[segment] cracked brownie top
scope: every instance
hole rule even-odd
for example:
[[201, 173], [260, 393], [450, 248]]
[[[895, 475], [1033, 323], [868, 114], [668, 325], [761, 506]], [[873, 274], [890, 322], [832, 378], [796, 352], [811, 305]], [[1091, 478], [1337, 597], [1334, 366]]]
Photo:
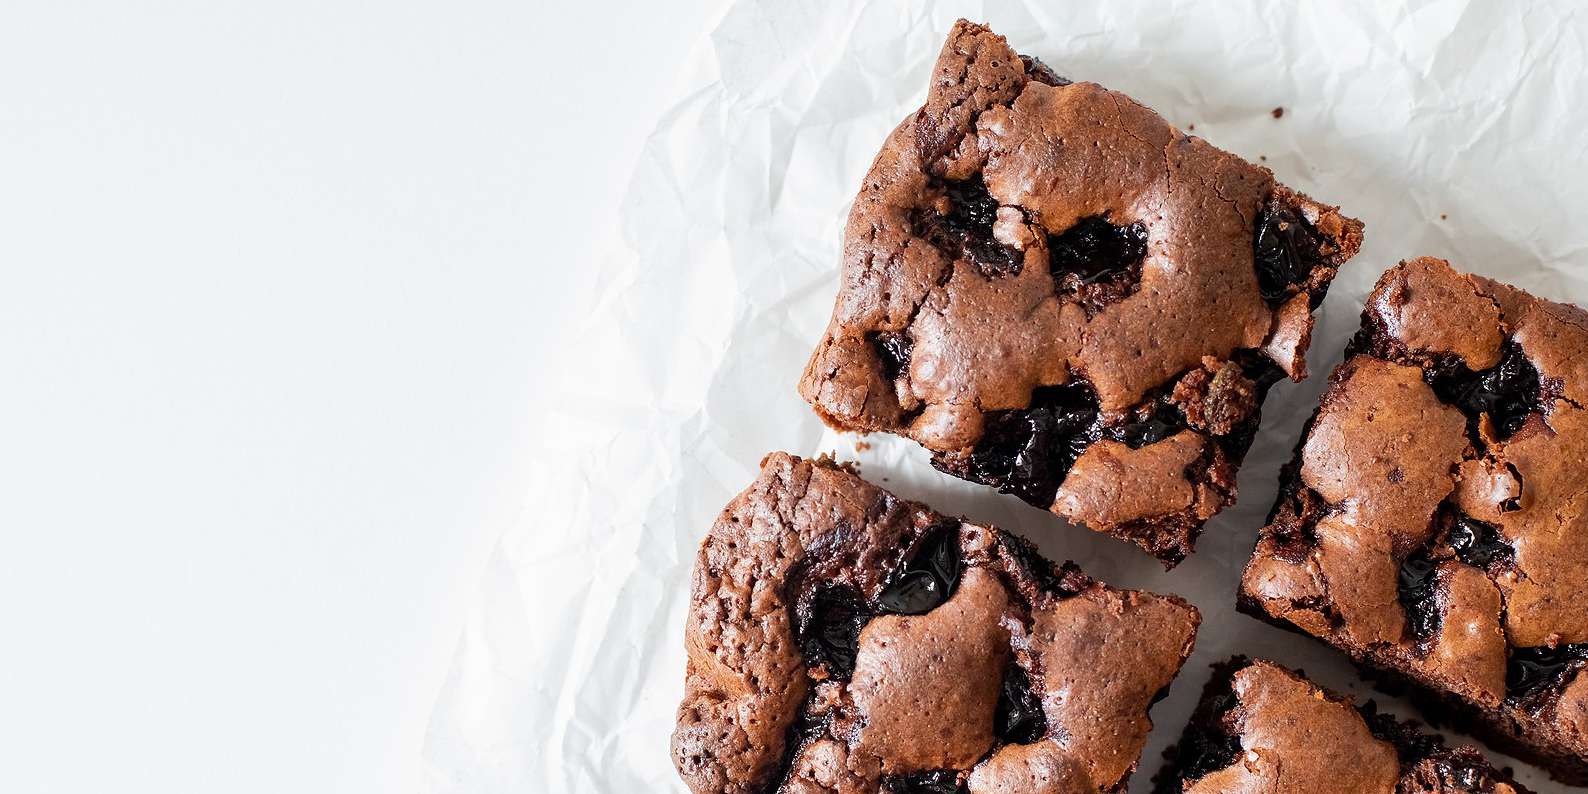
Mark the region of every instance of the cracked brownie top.
[[672, 744], [675, 765], [693, 792], [792, 792], [857, 793], [1038, 791], [1080, 794], [1122, 791], [1150, 730], [1147, 708], [1166, 691], [1191, 649], [1199, 619], [1196, 609], [1178, 598], [1112, 588], [1091, 579], [1074, 566], [1049, 563], [1023, 541], [999, 530], [963, 523], [872, 486], [839, 464], [775, 453], [764, 459], [758, 480], [726, 507], [702, 545], [695, 566], [687, 629], [686, 690]]
[[1360, 245], [1361, 224], [1276, 183], [1271, 173], [1177, 130], [1149, 109], [1093, 83], [1069, 83], [1035, 60], [1015, 53], [999, 35], [962, 20], [954, 27], [935, 66], [926, 104], [892, 132], [864, 180], [846, 227], [840, 289], [831, 322], [800, 382], [801, 393], [834, 428], [901, 433], [930, 448], [940, 469], [994, 486], [1100, 530], [1127, 536], [1170, 563], [1183, 557], [1197, 528], [1233, 496], [1234, 470], [1251, 439], [1263, 390], [1283, 373], [1300, 380], [1315, 308], [1337, 270]]
[[1336, 372], [1289, 469], [1278, 502], [1242, 580], [1242, 608], [1294, 625], [1372, 661], [1490, 712], [1503, 712], [1537, 750], [1550, 746], [1588, 765], [1588, 677], [1577, 674], [1588, 662], [1588, 406], [1588, 314], [1489, 280], [1456, 272], [1445, 261], [1423, 258], [1401, 263], [1383, 276], [1367, 301], [1362, 327]]
[[1422, 732], [1415, 723], [1400, 721], [1322, 689], [1300, 675], [1270, 662], [1237, 658], [1215, 666], [1215, 672], [1181, 741], [1168, 753], [1172, 763], [1156, 778], [1159, 794], [1240, 794], [1266, 792], [1359, 792], [1363, 794], [1524, 794], [1525, 790], [1471, 747], [1447, 748], [1439, 737]]

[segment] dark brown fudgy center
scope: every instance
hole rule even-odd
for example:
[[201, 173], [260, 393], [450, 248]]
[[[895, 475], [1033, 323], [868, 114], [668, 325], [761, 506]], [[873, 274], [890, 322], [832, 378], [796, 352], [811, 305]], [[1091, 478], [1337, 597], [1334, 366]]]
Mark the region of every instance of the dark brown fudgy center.
[[1390, 714], [1379, 712], [1374, 702], [1370, 701], [1357, 708], [1375, 737], [1395, 746], [1403, 770], [1426, 761], [1432, 761], [1432, 771], [1438, 780], [1421, 782], [1439, 784], [1437, 791], [1456, 791], [1477, 794], [1492, 794], [1499, 780], [1494, 770], [1483, 756], [1470, 747], [1451, 749], [1436, 735], [1424, 733], [1411, 723], [1399, 720]]
[[1020, 55], [1027, 77], [1037, 82], [1057, 87], [1071, 84], [1072, 81], [1055, 73], [1050, 67], [1037, 58], [1025, 55]]
[[[1293, 564], [1303, 563], [1317, 545], [1316, 523], [1328, 507], [1320, 495], [1301, 481], [1297, 465], [1287, 464], [1281, 473], [1281, 491], [1266, 521], [1273, 534], [1275, 556]], [[1305, 429], [1301, 438], [1306, 437]]]
[[1182, 758], [1181, 773], [1185, 780], [1195, 780], [1233, 764], [1239, 756], [1241, 747], [1239, 737], [1231, 731], [1225, 717], [1239, 704], [1232, 691], [1214, 703], [1214, 713], [1207, 719], [1197, 723], [1182, 740]]
[[1030, 542], [1012, 535], [1001, 535], [998, 542], [1000, 555], [1015, 563], [1005, 568], [1006, 572], [1023, 580], [1015, 583], [1015, 589], [1055, 595], [1061, 598], [1067, 598], [1078, 594], [1089, 586], [1093, 581], [1071, 562], [1056, 568], [1044, 558]]

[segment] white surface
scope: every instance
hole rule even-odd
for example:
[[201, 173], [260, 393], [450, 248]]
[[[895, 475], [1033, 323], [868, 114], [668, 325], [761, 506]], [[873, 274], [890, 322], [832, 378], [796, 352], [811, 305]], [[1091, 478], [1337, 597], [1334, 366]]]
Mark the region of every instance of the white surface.
[[717, 10], [637, 1], [605, 4], [481, 1], [77, 2], [6, 3], [0, 14], [0, 468], [0, 792], [395, 792], [416, 790], [422, 737], [493, 540], [520, 515], [528, 463], [538, 450], [532, 401], [550, 377], [547, 360], [577, 299], [593, 281], [591, 244], [606, 226], [677, 66]]
[[[1588, 301], [1588, 239], [1577, 216], [1588, 201], [1581, 81], [1585, 29], [1564, 4], [1424, 2], [1405, 10], [1372, 3], [915, 3], [887, 0], [850, 4], [739, 0], [700, 51], [644, 154], [622, 215], [623, 235], [602, 261], [598, 298], [568, 339], [571, 361], [589, 365], [565, 370], [544, 428], [548, 455], [530, 477], [537, 517], [504, 534], [492, 558], [428, 735], [425, 756], [429, 787], [440, 792], [681, 791], [666, 751], [683, 679], [682, 626], [693, 550], [721, 506], [750, 480], [760, 455], [778, 447], [807, 455], [832, 449], [903, 494], [1022, 532], [1115, 584], [1179, 592], [1197, 602], [1205, 617], [1197, 652], [1156, 717], [1138, 786], [1158, 767], [1160, 750], [1180, 730], [1212, 662], [1239, 650], [1302, 666], [1320, 682], [1365, 697], [1371, 694], [1331, 651], [1232, 612], [1237, 573], [1273, 496], [1276, 473], [1356, 322], [1361, 300], [1380, 271], [1401, 257], [1431, 253], [1557, 299]], [[1277, 387], [1267, 402], [1265, 427], [1240, 478], [1242, 503], [1211, 523], [1195, 557], [1169, 574], [1135, 550], [930, 470], [920, 449], [893, 438], [874, 438], [868, 453], [823, 430], [794, 392], [794, 382], [831, 309], [841, 222], [859, 179], [888, 129], [920, 103], [930, 65], [951, 22], [961, 14], [986, 21], [1063, 74], [1123, 89], [1214, 143], [1272, 166], [1280, 178], [1367, 221], [1367, 244], [1325, 303], [1312, 355], [1313, 380]], [[1525, 771], [1541, 792], [1561, 791]]]

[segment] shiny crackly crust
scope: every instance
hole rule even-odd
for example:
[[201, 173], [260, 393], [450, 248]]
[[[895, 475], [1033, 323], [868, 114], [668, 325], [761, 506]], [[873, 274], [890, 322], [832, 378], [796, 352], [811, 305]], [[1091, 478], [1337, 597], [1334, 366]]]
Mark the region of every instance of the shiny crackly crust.
[[[1062, 771], [1065, 792], [1119, 791], [1134, 768], [1150, 725], [1146, 712], [1189, 655], [1199, 618], [1196, 608], [1175, 597], [1115, 589], [1090, 579], [1073, 566], [1053, 566], [1016, 538], [993, 528], [962, 524], [871, 485], [840, 464], [773, 453], [763, 460], [759, 478], [725, 508], [705, 540], [696, 559], [686, 634], [689, 667], [671, 750], [680, 775], [694, 792], [877, 792], [884, 777], [947, 767], [958, 771], [971, 792], [989, 792]], [[912, 544], [934, 527], [956, 527], [964, 572], [950, 600], [919, 616], [883, 615], [864, 625], [853, 675], [845, 681], [819, 664], [808, 667], [794, 638], [792, 616], [807, 574], [875, 594]], [[992, 736], [993, 702], [1005, 663], [1027, 671], [1052, 730], [1032, 744], [1001, 744]]]
[[[864, 180], [846, 227], [841, 285], [830, 324], [803, 374], [799, 390], [829, 425], [842, 430], [904, 434], [933, 450], [955, 474], [982, 436], [988, 412], [1027, 407], [1034, 389], [1084, 376], [1094, 387], [1102, 410], [1115, 422], [1155, 390], [1248, 352], [1300, 380], [1313, 321], [1309, 310], [1361, 242], [1361, 223], [1274, 182], [1271, 173], [1182, 133], [1130, 98], [1089, 83], [1061, 84], [1039, 64], [1016, 54], [999, 35], [961, 20], [952, 31], [935, 67], [926, 105], [892, 132]], [[1234, 498], [1234, 470], [1245, 447], [1215, 451], [1206, 432], [1190, 429], [1201, 455], [1161, 456], [1117, 467], [1113, 480], [1056, 496], [1050, 509], [1070, 519], [1133, 540], [1171, 564], [1184, 556], [1201, 524]], [[1093, 311], [1058, 294], [1047, 266], [1046, 235], [1061, 233], [1084, 217], [1106, 215], [1116, 224], [1142, 223], [1148, 232], [1148, 252], [1136, 291]], [[967, 261], [934, 247], [912, 224], [912, 217], [942, 199], [935, 185], [979, 174], [1000, 205], [996, 235], [1022, 249], [1019, 274], [991, 279]], [[1290, 299], [1273, 308], [1260, 296], [1253, 266], [1253, 225], [1266, 201], [1285, 206], [1313, 224], [1329, 253]], [[915, 345], [910, 365], [890, 380], [871, 340], [876, 333], [903, 334]], [[1100, 490], [1156, 494], [1156, 500], [1124, 516], [1104, 511], [1113, 501]], [[1259, 395], [1245, 410], [1255, 425]]]
[[[1238, 794], [1281, 791], [1350, 791], [1410, 794], [1463, 791], [1485, 794], [1525, 794], [1526, 790], [1471, 747], [1447, 748], [1439, 738], [1424, 733], [1418, 725], [1371, 711], [1364, 714], [1350, 699], [1320, 688], [1299, 674], [1270, 662], [1237, 658], [1218, 665], [1180, 747], [1170, 749], [1172, 762], [1156, 780], [1159, 794]], [[1197, 755], [1211, 751], [1230, 753], [1222, 768]], [[1234, 746], [1214, 747], [1197, 735], [1234, 738]], [[1186, 764], [1200, 764], [1206, 771], [1195, 775]], [[1350, 780], [1350, 789], [1341, 789], [1342, 778]]]
[[[1438, 711], [1512, 751], [1540, 762], [1565, 779], [1588, 780], [1588, 676], [1577, 675], [1523, 704], [1507, 685], [1507, 662], [1517, 649], [1588, 642], [1588, 314], [1480, 277], [1458, 273], [1442, 260], [1423, 258], [1402, 263], [1385, 274], [1369, 297], [1353, 354], [1338, 368], [1291, 466], [1279, 500], [1242, 579], [1241, 609], [1323, 638], [1369, 666], [1415, 684], [1437, 701]], [[1511, 435], [1501, 434], [1488, 414], [1473, 424], [1428, 385], [1430, 373], [1456, 359], [1475, 371], [1497, 366], [1511, 345], [1540, 373], [1539, 405]], [[1433, 560], [1433, 634], [1419, 637], [1399, 596], [1402, 566], [1415, 555]], [[1481, 567], [1456, 555], [1446, 533], [1455, 515], [1496, 527], [1505, 560]]]

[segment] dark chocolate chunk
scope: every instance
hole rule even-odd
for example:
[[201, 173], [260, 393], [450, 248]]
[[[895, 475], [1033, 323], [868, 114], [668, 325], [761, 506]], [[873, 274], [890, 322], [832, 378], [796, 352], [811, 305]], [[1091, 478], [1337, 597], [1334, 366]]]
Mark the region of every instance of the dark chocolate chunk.
[[1017, 663], [1011, 661], [1006, 670], [994, 719], [994, 730], [997, 737], [1006, 743], [1023, 744], [1034, 743], [1047, 733], [1046, 718], [1039, 700], [1024, 669]]
[[1440, 618], [1436, 595], [1438, 561], [1431, 556], [1425, 548], [1411, 554], [1401, 564], [1398, 579], [1398, 593], [1407, 623], [1407, 633], [1421, 644], [1432, 638], [1438, 629]]
[[1093, 312], [1134, 292], [1141, 281], [1142, 264], [1147, 252], [1147, 234], [1145, 226], [1139, 222], [1123, 226], [1113, 224], [1105, 216], [1093, 216], [1082, 219], [1061, 234], [1048, 236], [1049, 266], [1058, 294], [1081, 301]]
[[951, 596], [958, 584], [961, 568], [957, 522], [945, 522], [926, 529], [905, 563], [890, 575], [887, 583], [874, 600], [869, 602], [849, 586], [818, 584], [795, 602], [795, 636], [808, 664], [826, 666], [830, 675], [843, 679], [852, 675], [857, 655], [859, 636], [866, 624], [878, 614], [923, 614], [939, 606]]
[[1514, 558], [1514, 550], [1493, 525], [1462, 515], [1454, 520], [1448, 534], [1448, 543], [1462, 562], [1487, 571], [1494, 564], [1510, 565]]
[[849, 678], [855, 666], [859, 634], [874, 613], [852, 589], [841, 586], [824, 586], [817, 588], [809, 598], [809, 604], [800, 604], [796, 611], [796, 637], [808, 664], [826, 666], [830, 674], [841, 678]]
[[1063, 385], [1039, 388], [1033, 392], [1031, 408], [987, 413], [984, 434], [971, 456], [969, 478], [1021, 498], [1034, 505], [1045, 508], [1052, 504], [1055, 493], [1077, 458], [1101, 433], [1097, 399], [1089, 384], [1079, 379]]
[[1484, 370], [1474, 372], [1457, 356], [1444, 356], [1424, 370], [1424, 379], [1443, 402], [1455, 406], [1468, 416], [1470, 434], [1477, 440], [1477, 419], [1483, 414], [1489, 414], [1498, 438], [1506, 439], [1520, 429], [1530, 414], [1541, 411], [1541, 380], [1538, 372], [1517, 344], [1507, 343], [1499, 364]]
[[1158, 402], [1148, 415], [1141, 419], [1121, 426], [1112, 433], [1117, 439], [1133, 449], [1155, 443], [1176, 434], [1187, 427], [1186, 418], [1178, 408], [1165, 402]]
[[1323, 262], [1322, 241], [1310, 224], [1293, 210], [1271, 202], [1259, 213], [1254, 238], [1254, 261], [1260, 293], [1271, 305], [1278, 305], [1284, 302], [1297, 286], [1307, 282], [1314, 268]]
[[906, 775], [884, 777], [882, 781], [882, 790], [888, 794], [964, 794], [967, 790], [958, 772], [953, 770], [934, 770]]
[[1063, 233], [1049, 237], [1050, 266], [1056, 278], [1072, 276], [1081, 283], [1091, 283], [1128, 271], [1131, 267], [1140, 265], [1147, 252], [1147, 234], [1144, 226], [1138, 223], [1122, 226], [1113, 224], [1104, 216], [1093, 216], [1082, 219]]
[[1023, 260], [1021, 251], [997, 241], [991, 234], [999, 204], [988, 191], [980, 174], [965, 180], [943, 180], [939, 183], [951, 206], [947, 215], [928, 209], [916, 210], [911, 217], [916, 234], [926, 239], [952, 257], [970, 260], [983, 275], [990, 278], [1017, 275], [1021, 272]]
[[879, 332], [868, 335], [881, 361], [884, 377], [892, 381], [908, 369], [913, 351], [913, 340], [907, 333]]
[[1559, 690], [1588, 663], [1588, 643], [1558, 645], [1554, 647], [1544, 646], [1512, 648], [1507, 670], [1507, 700], [1516, 703], [1539, 700]]
[[876, 599], [881, 612], [903, 614], [923, 614], [939, 606], [951, 596], [958, 582], [961, 568], [956, 524], [947, 524], [929, 529], [918, 544], [911, 558]]

